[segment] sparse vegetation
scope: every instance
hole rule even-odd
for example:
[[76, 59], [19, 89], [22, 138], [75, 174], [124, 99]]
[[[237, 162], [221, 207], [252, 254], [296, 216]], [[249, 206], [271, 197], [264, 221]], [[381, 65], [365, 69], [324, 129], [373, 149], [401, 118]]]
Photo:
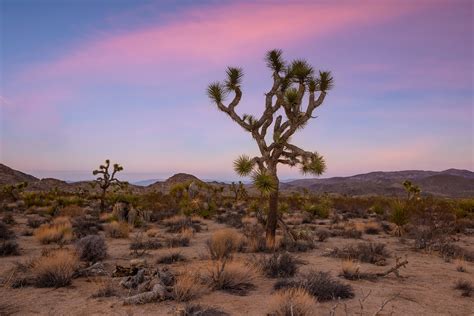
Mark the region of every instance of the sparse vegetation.
[[217, 260], [226, 259], [230, 257], [233, 253], [238, 251], [242, 248], [243, 242], [243, 236], [234, 229], [223, 229], [217, 231], [213, 234], [208, 242], [208, 247], [211, 258]]
[[66, 250], [58, 250], [41, 257], [36, 261], [34, 263], [32, 269], [34, 273], [35, 283], [36, 287], [62, 287], [70, 285], [72, 280], [73, 275], [78, 266], [78, 260], [75, 254]]
[[34, 231], [34, 235], [37, 240], [44, 244], [54, 243], [63, 244], [67, 243], [73, 239], [72, 225], [68, 217], [59, 217], [54, 219], [52, 223], [42, 225]]
[[454, 288], [457, 290], [461, 291], [461, 295], [465, 297], [471, 297], [474, 292], [474, 287], [472, 283], [472, 282], [465, 280], [458, 280], [456, 283]]
[[316, 305], [314, 298], [303, 288], [288, 288], [290, 289], [281, 290], [274, 293], [270, 299], [269, 306], [268, 315], [275, 316], [310, 316], [315, 315]]
[[107, 248], [105, 240], [102, 236], [94, 235], [90, 235], [80, 239], [76, 244], [76, 247], [79, 258], [82, 260], [94, 263], [95, 262], [100, 261], [106, 258], [107, 254]]
[[238, 261], [229, 261], [226, 260], [213, 262], [210, 268], [209, 282], [211, 287], [216, 290], [221, 290], [238, 295], [247, 295], [249, 291], [256, 288], [254, 283], [257, 275], [255, 270], [251, 265]]
[[160, 264], [172, 264], [178, 262], [186, 261], [186, 257], [184, 256], [179, 252], [174, 252], [167, 255], [165, 255], [159, 258], [158, 257], [157, 263]]
[[128, 238], [130, 230], [128, 223], [122, 222], [112, 221], [112, 222], [105, 225], [105, 231], [109, 237], [114, 238]]
[[300, 261], [295, 258], [290, 254], [286, 252], [279, 253], [275, 253], [267, 257], [263, 257], [258, 261], [258, 265], [262, 270], [267, 277], [276, 278], [290, 277], [294, 276], [297, 271]]
[[355, 259], [364, 262], [380, 265], [385, 265], [387, 256], [389, 258], [389, 254], [386, 249], [385, 244], [381, 243], [362, 243], [349, 245], [342, 248], [335, 248], [327, 254], [330, 256], [338, 258], [347, 259]]
[[176, 277], [176, 281], [173, 287], [173, 296], [176, 301], [181, 302], [186, 302], [194, 299], [202, 295], [205, 289], [201, 281], [200, 275], [195, 272], [187, 272]]

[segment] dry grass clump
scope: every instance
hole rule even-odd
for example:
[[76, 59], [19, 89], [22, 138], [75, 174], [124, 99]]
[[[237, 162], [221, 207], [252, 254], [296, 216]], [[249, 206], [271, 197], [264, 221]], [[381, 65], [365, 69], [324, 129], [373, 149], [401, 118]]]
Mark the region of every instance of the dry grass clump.
[[337, 280], [332, 278], [327, 272], [318, 272], [313, 270], [295, 280], [284, 279], [275, 283], [274, 287], [276, 290], [294, 288], [303, 288], [310, 294], [317, 298], [317, 300], [321, 302], [340, 299], [351, 298], [355, 296], [352, 288], [350, 285], [342, 283]]
[[253, 267], [240, 261], [218, 261], [213, 263], [213, 266], [210, 270], [209, 282], [211, 287], [216, 290], [221, 290], [238, 295], [246, 295], [251, 290], [255, 288], [254, 284], [257, 274]]
[[80, 259], [84, 261], [92, 262], [94, 263], [103, 260], [107, 255], [107, 248], [105, 240], [102, 236], [96, 235], [89, 235], [79, 240], [76, 244], [76, 249]]
[[98, 282], [98, 290], [90, 297], [94, 298], [107, 297], [119, 296], [119, 293], [117, 289], [111, 280], [102, 280]]
[[266, 250], [266, 241], [264, 235], [265, 231], [261, 225], [257, 223], [248, 223], [243, 226], [244, 243], [245, 251], [250, 252], [262, 252]]
[[258, 265], [266, 276], [271, 278], [290, 277], [294, 276], [298, 269], [298, 264], [301, 262], [287, 252], [283, 252], [279, 253], [275, 253], [267, 257], [263, 257], [258, 261]]
[[345, 279], [352, 280], [358, 280], [362, 279], [369, 280], [375, 280], [377, 277], [377, 275], [369, 273], [365, 273], [360, 271], [360, 265], [356, 262], [353, 260], [344, 260], [341, 265], [341, 271], [340, 276], [344, 277]]
[[130, 228], [127, 222], [121, 222], [113, 221], [111, 222], [105, 226], [105, 231], [109, 237], [114, 238], [128, 238], [129, 236]]
[[190, 243], [190, 241], [189, 237], [181, 235], [175, 235], [177, 236], [173, 236], [166, 238], [165, 242], [169, 248], [182, 247], [188, 247]]
[[0, 257], [3, 256], [13, 256], [20, 255], [20, 252], [18, 243], [14, 240], [2, 240], [4, 241], [0, 241]]
[[63, 207], [60, 211], [60, 216], [71, 217], [80, 217], [84, 216], [84, 209], [81, 207], [77, 205], [70, 205]]
[[198, 232], [201, 230], [200, 221], [195, 218], [188, 217], [181, 215], [177, 215], [170, 218], [163, 220], [162, 224], [167, 227], [167, 232], [173, 233], [177, 233], [182, 231], [183, 229], [187, 229], [187, 228], [191, 229], [196, 232]]
[[231, 257], [232, 253], [241, 250], [243, 243], [243, 236], [237, 231], [235, 229], [225, 228], [226, 229], [217, 230], [211, 237], [208, 241], [207, 245], [212, 259], [216, 260], [225, 259]]
[[323, 242], [327, 240], [331, 235], [331, 232], [329, 230], [325, 229], [320, 229], [316, 231], [316, 235], [318, 239], [319, 242]]
[[58, 250], [41, 257], [33, 263], [32, 270], [34, 274], [35, 284], [38, 287], [62, 287], [70, 285], [74, 273], [78, 266], [78, 257], [73, 253], [66, 250]]
[[315, 311], [317, 306], [315, 301], [313, 297], [305, 290], [301, 288], [292, 288], [284, 290], [278, 291], [274, 294], [272, 296], [269, 303], [270, 307], [267, 315], [272, 316], [310, 316], [315, 315]]
[[389, 254], [385, 247], [385, 244], [381, 243], [374, 243], [370, 242], [368, 243], [360, 243], [356, 245], [349, 245], [342, 248], [335, 248], [329, 253], [327, 255], [338, 258], [347, 259], [355, 259], [364, 262], [380, 265], [386, 265], [386, 258], [389, 257]]
[[34, 231], [35, 238], [43, 244], [56, 243], [64, 244], [72, 240], [73, 236], [72, 225], [68, 217], [56, 217], [52, 223], [42, 225]]
[[43, 218], [38, 216], [29, 216], [27, 219], [27, 225], [31, 228], [37, 228], [39, 227], [46, 222], [46, 219]]
[[14, 232], [10, 229], [9, 229], [8, 225], [2, 222], [0, 222], [0, 239], [5, 240], [9, 240], [14, 238], [15, 236]]
[[179, 309], [177, 315], [184, 316], [228, 316], [231, 315], [225, 312], [224, 312], [212, 307], [203, 306], [198, 304], [187, 304], [181, 309]]
[[174, 283], [173, 288], [173, 296], [176, 301], [180, 302], [184, 302], [192, 300], [198, 297], [204, 293], [205, 289], [201, 281], [200, 275], [194, 272], [187, 272], [176, 277], [175, 285]]
[[157, 263], [160, 264], [172, 264], [178, 262], [182, 262], [188, 260], [179, 252], [175, 252], [173, 253], [168, 254], [170, 255], [165, 255], [159, 258], [158, 257]]
[[374, 221], [372, 221], [367, 223], [366, 223], [364, 227], [364, 230], [366, 234], [376, 235], [380, 233], [382, 229], [381, 225], [378, 223]]
[[461, 295], [465, 297], [471, 297], [474, 292], [474, 286], [473, 286], [472, 282], [465, 280], [458, 280], [454, 287], [456, 290], [460, 290], [462, 293]]
[[73, 232], [76, 237], [76, 238], [80, 238], [84, 237], [88, 235], [95, 235], [99, 233], [99, 231], [103, 230], [102, 224], [95, 219], [94, 218], [78, 217], [77, 217], [72, 220]]

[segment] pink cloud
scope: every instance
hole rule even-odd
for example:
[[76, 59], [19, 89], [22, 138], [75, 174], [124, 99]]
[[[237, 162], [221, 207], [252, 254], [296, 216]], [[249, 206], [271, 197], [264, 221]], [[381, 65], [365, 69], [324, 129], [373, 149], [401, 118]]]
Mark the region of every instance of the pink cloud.
[[30, 79], [45, 78], [66, 78], [73, 80], [83, 76], [93, 77], [97, 75], [103, 77], [113, 75], [122, 76], [122, 80], [131, 73], [139, 75], [147, 73], [156, 76], [160, 71], [173, 69], [169, 65], [182, 65], [183, 69], [187, 67], [192, 71], [198, 61], [198, 68], [208, 68], [213, 65], [225, 63], [233, 60], [238, 56], [239, 60], [248, 56], [254, 56], [274, 46], [280, 47], [296, 41], [314, 40], [320, 37], [329, 36], [336, 31], [349, 30], [362, 25], [373, 25], [412, 11], [420, 6], [403, 4], [395, 6], [387, 5], [377, 2], [365, 2], [354, 6], [347, 2], [331, 3], [321, 3], [308, 2], [271, 5], [242, 3], [191, 9], [170, 20], [163, 25], [151, 26], [119, 34], [101, 35], [96, 38], [76, 45], [75, 49], [62, 57], [36, 66], [22, 74], [22, 78]]

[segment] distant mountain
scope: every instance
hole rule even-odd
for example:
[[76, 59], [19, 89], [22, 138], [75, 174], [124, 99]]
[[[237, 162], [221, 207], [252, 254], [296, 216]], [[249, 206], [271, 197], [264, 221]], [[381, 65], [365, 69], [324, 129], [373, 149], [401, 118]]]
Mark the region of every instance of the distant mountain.
[[346, 177], [336, 177], [324, 179], [303, 179], [286, 182], [284, 190], [299, 191], [306, 189], [312, 192], [319, 193], [337, 193], [355, 196], [366, 195], [400, 195], [404, 194], [403, 181], [409, 180], [420, 187], [423, 193], [440, 196], [453, 197], [474, 197], [474, 172], [467, 170], [449, 169], [440, 172], [432, 171], [413, 170], [389, 172], [374, 172]]
[[[405, 194], [402, 184], [407, 179], [420, 186], [422, 193], [446, 197], [474, 197], [474, 172], [467, 170], [449, 169], [440, 172], [434, 171], [412, 170], [389, 172], [378, 171], [346, 177], [337, 177], [322, 179], [303, 179], [281, 182], [280, 187], [282, 192], [290, 192], [308, 190], [315, 193], [333, 193], [354, 196], [375, 195], [400, 196]], [[43, 191], [56, 188], [63, 191], [74, 192], [81, 190], [98, 190], [92, 188], [89, 181], [84, 181], [71, 183], [51, 178], [40, 179], [10, 168], [0, 163], [0, 185], [13, 184], [25, 181], [29, 183], [27, 190]], [[143, 193], [156, 191], [167, 192], [174, 184], [194, 181], [195, 183], [205, 182], [194, 176], [184, 173], [178, 173], [164, 181], [147, 180], [128, 185], [129, 189], [136, 193]], [[228, 189], [229, 184], [214, 181], [206, 183]], [[250, 183], [246, 188], [252, 193], [257, 193]]]
[[0, 185], [5, 185], [14, 184], [22, 182], [29, 182], [27, 183], [38, 181], [39, 179], [33, 176], [13, 169], [5, 165], [1, 164], [0, 165]]
[[146, 180], [143, 180], [135, 182], [132, 182], [132, 184], [139, 186], [148, 186], [154, 183], [161, 181], [160, 179], [150, 179]]

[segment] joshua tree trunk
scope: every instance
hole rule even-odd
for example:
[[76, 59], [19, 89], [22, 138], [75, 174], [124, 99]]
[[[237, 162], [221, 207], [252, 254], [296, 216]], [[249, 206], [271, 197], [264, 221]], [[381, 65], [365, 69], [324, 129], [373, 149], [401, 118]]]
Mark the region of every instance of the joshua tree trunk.
[[276, 184], [276, 189], [270, 193], [269, 198], [269, 209], [267, 218], [266, 231], [266, 244], [269, 249], [274, 249], [275, 245], [275, 234], [277, 226], [278, 218], [278, 202], [279, 188], [278, 179], [275, 174]]

